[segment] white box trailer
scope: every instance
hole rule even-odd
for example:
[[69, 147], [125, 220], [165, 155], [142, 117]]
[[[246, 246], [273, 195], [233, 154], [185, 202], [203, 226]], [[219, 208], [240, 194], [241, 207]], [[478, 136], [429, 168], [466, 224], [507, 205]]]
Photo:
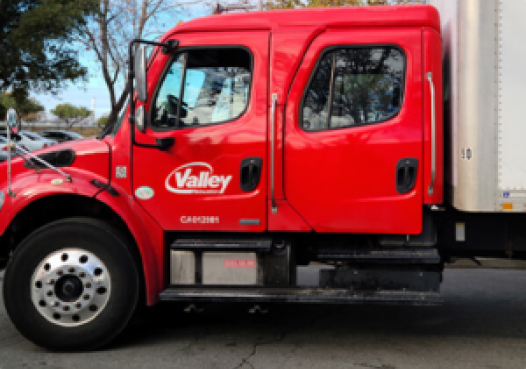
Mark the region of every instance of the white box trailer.
[[438, 9], [442, 18], [444, 69], [445, 130], [446, 134], [446, 178], [447, 200], [456, 208], [464, 211], [479, 212], [526, 211], [526, 98], [525, 94], [526, 84], [526, 19], [526, 0], [431, 0], [430, 3]]

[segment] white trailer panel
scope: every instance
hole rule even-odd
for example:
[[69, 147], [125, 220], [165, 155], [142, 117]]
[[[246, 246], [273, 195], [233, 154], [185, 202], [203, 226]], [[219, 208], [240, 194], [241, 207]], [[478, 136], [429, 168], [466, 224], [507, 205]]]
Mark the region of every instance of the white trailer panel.
[[505, 191], [526, 190], [526, 98], [525, 94], [526, 84], [526, 49], [525, 45], [526, 37], [526, 25], [525, 21], [526, 9], [526, 0], [518, 1], [500, 0], [499, 5], [499, 52], [500, 56], [499, 73], [499, 125], [498, 129], [499, 151], [499, 189]]
[[437, 7], [441, 15], [444, 44], [445, 112], [446, 150], [446, 164], [449, 171], [446, 175], [447, 200], [459, 210], [478, 212], [513, 211], [526, 212], [526, 144], [521, 143], [526, 136], [526, 125], [522, 121], [521, 113], [526, 105], [526, 100], [521, 101], [526, 82], [526, 69], [520, 65], [526, 58], [526, 48], [520, 44], [526, 39], [526, 23], [523, 18], [526, 13], [526, 1], [494, 0], [430, 0], [431, 4]]

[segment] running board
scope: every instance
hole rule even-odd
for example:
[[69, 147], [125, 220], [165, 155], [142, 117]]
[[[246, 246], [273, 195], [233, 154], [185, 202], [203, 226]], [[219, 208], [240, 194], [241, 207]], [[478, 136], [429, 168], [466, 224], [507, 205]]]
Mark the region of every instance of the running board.
[[272, 244], [272, 240], [269, 238], [257, 238], [239, 239], [235, 238], [231, 239], [215, 239], [209, 238], [199, 239], [181, 238], [183, 239], [178, 239], [171, 244], [171, 250], [212, 251], [263, 251], [267, 252], [270, 251]]
[[177, 287], [171, 287], [160, 294], [160, 301], [181, 301], [197, 303], [204, 302], [234, 302], [257, 303], [294, 303], [317, 304], [385, 304], [408, 305], [438, 305], [444, 303], [439, 293], [432, 292], [388, 291], [354, 291], [346, 289], [302, 288], [242, 288], [244, 287], [234, 288], [217, 287], [213, 288]]
[[416, 249], [418, 248], [403, 249], [390, 248], [386, 249], [382, 248], [380, 249], [345, 250], [345, 252], [331, 251], [325, 251], [317, 254], [317, 259], [321, 261], [347, 261], [359, 263], [378, 264], [438, 264], [442, 261], [437, 249]]

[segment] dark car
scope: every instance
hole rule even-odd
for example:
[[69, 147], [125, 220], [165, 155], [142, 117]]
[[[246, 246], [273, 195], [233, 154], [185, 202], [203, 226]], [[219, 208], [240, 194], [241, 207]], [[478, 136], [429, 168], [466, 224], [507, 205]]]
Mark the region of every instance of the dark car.
[[60, 143], [60, 142], [76, 140], [85, 138], [83, 136], [77, 133], [69, 131], [63, 130], [48, 130], [38, 133], [42, 136], [49, 139], [55, 140]]

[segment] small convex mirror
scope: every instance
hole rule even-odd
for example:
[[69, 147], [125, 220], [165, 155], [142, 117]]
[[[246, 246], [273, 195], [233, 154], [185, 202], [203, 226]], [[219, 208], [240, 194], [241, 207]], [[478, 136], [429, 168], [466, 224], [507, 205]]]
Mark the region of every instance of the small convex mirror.
[[136, 91], [138, 100], [144, 103], [147, 102], [147, 88], [146, 65], [146, 47], [142, 45], [137, 47], [137, 51], [134, 62], [134, 68], [136, 87]]
[[7, 111], [7, 127], [10, 131], [14, 131], [12, 130], [16, 129], [17, 123], [16, 113], [15, 109], [11, 108]]
[[135, 116], [135, 124], [137, 128], [140, 132], [145, 132], [146, 126], [146, 116], [144, 108], [144, 106], [140, 106], [136, 111]]

